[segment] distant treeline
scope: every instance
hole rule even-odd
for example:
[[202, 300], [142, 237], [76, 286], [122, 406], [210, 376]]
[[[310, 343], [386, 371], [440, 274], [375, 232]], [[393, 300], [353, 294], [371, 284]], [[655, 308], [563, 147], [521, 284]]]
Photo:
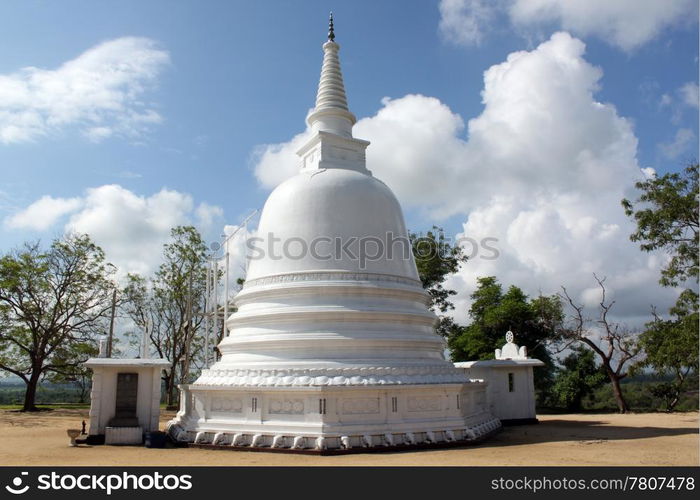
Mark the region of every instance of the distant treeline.
[[[74, 404], [74, 403], [89, 402], [89, 396], [86, 401], [80, 401], [80, 390], [73, 384], [56, 384], [46, 383], [38, 385], [36, 398], [37, 404], [69, 403]], [[22, 381], [15, 384], [5, 383], [0, 385], [0, 405], [23, 405], [26, 387]]]
[[[656, 395], [659, 385], [669, 382], [673, 377], [662, 377], [652, 374], [643, 374], [624, 380], [621, 385], [622, 389], [631, 411], [636, 412], [654, 412], [667, 410], [666, 400], [661, 396]], [[618, 407], [610, 385], [606, 384], [594, 390], [592, 394], [583, 399], [580, 411], [589, 412], [618, 412]], [[673, 411], [697, 411], [699, 406], [698, 388], [698, 381], [696, 376], [695, 380], [687, 385], [696, 389], [686, 391], [682, 394], [679, 402]], [[553, 405], [551, 403], [547, 405], [538, 405], [537, 409], [538, 413], [560, 413], [567, 412], [566, 408]]]

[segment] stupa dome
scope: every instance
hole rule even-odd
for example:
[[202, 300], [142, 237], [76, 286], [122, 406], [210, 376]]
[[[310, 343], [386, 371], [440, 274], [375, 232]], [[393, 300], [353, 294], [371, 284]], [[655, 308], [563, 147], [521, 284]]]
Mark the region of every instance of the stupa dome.
[[385, 184], [370, 175], [353, 170], [340, 168], [328, 168], [321, 170], [305, 170], [280, 185], [269, 196], [262, 212], [255, 242], [250, 244], [260, 251], [252, 251], [247, 276], [248, 280], [285, 273], [293, 273], [320, 270], [336, 270], [386, 274], [418, 280], [416, 266], [412, 256], [400, 205], [391, 191]]

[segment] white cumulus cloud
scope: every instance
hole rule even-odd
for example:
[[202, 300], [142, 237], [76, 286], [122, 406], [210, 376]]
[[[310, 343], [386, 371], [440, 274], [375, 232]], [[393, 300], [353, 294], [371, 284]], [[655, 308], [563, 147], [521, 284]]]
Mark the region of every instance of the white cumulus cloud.
[[197, 225], [201, 231], [206, 233], [214, 227], [216, 222], [220, 222], [224, 215], [223, 209], [220, 207], [215, 205], [211, 205], [205, 202], [201, 202], [195, 210], [195, 214], [197, 219]]
[[167, 241], [172, 227], [189, 221], [189, 216], [193, 209], [193, 200], [189, 195], [175, 191], [164, 189], [150, 196], [140, 196], [118, 185], [106, 185], [88, 189], [84, 198], [85, 202], [83, 209], [71, 216], [65, 227], [66, 231], [89, 234], [94, 241], [104, 249], [109, 260], [123, 272], [133, 272], [146, 273], [156, 267], [162, 255], [162, 245]]
[[440, 0], [440, 30], [447, 40], [460, 45], [478, 44], [492, 27], [492, 21], [497, 11], [508, 17], [511, 24], [525, 33], [532, 33], [544, 26], [553, 26], [570, 31], [579, 36], [595, 36], [627, 51], [632, 50], [655, 38], [666, 28], [698, 21], [698, 6], [695, 0], [500, 0], [486, 3], [478, 0]]
[[162, 119], [158, 112], [142, 100], [144, 92], [155, 84], [162, 69], [169, 61], [169, 54], [148, 38], [124, 37], [101, 43], [54, 69], [27, 67], [13, 73], [0, 75], [0, 143], [6, 144], [33, 141], [48, 135], [56, 134], [68, 127], [76, 127], [91, 141], [97, 142], [114, 135], [130, 137], [137, 136]]
[[169, 240], [171, 228], [180, 225], [194, 224], [204, 232], [223, 225], [223, 209], [203, 202], [195, 206], [192, 197], [188, 194], [165, 188], [149, 196], [139, 195], [116, 184], [112, 184], [87, 189], [83, 196], [75, 198], [55, 198], [44, 196], [21, 211], [6, 218], [4, 223], [8, 228], [45, 230], [58, 223], [63, 216], [68, 218], [63, 227], [66, 232], [87, 233], [105, 252], [108, 260], [117, 266], [120, 277], [129, 272], [147, 274], [156, 269], [161, 261], [163, 245]]
[[255, 166], [254, 173], [261, 185], [269, 188], [275, 186], [296, 173], [297, 169], [297, 159], [296, 152], [306, 141], [310, 136], [311, 132], [307, 129], [306, 131], [297, 135], [289, 142], [278, 144], [268, 144], [258, 146], [253, 153], [253, 158]]
[[[488, 259], [490, 252], [475, 255], [449, 283], [457, 290], [458, 318], [463, 321], [478, 276], [495, 275], [504, 283], [520, 285], [530, 294], [558, 292], [562, 284], [579, 297], [593, 285], [593, 272], [606, 277], [619, 314], [631, 320], [648, 319], [649, 305], [667, 306], [676, 294], [657, 285], [660, 256], [642, 253], [628, 238], [634, 224], [625, 216], [620, 204], [622, 197], [634, 197], [634, 183], [651, 172], [640, 168], [636, 160], [637, 141], [630, 122], [619, 115], [613, 105], [595, 100], [604, 73], [584, 59], [585, 44], [566, 33], [557, 33], [533, 50], [516, 52], [484, 72], [483, 113], [467, 122], [437, 98], [417, 95], [385, 100], [376, 115], [359, 120], [354, 129], [354, 136], [373, 141], [367, 152], [368, 168], [393, 189], [404, 206], [414, 206], [428, 211], [436, 221], [448, 216], [464, 216], [463, 235], [478, 241], [488, 237], [497, 238], [498, 259]], [[308, 130], [287, 143], [261, 147], [255, 171], [263, 185], [271, 186], [296, 172], [294, 152], [301, 144]]]
[[15, 229], [20, 229], [24, 228], [28, 229], [41, 231], [50, 227], [58, 220], [67, 214], [76, 211], [82, 204], [81, 198], [56, 198], [49, 196], [43, 196], [24, 209], [5, 218], [4, 223], [8, 228]]

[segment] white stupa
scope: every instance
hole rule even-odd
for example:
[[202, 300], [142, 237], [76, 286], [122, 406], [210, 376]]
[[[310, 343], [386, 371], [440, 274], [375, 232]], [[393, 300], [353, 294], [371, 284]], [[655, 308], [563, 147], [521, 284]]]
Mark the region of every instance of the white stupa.
[[[428, 309], [429, 297], [421, 285], [410, 249], [401, 207], [390, 189], [366, 170], [365, 150], [370, 143], [351, 136], [356, 119], [348, 108], [331, 19], [328, 41], [323, 45], [324, 57], [315, 107], [306, 119], [314, 134], [299, 151], [299, 173], [273, 190], [263, 209], [257, 233], [264, 240], [255, 245], [268, 253], [250, 261], [246, 283], [235, 299], [237, 311], [226, 320], [228, 335], [218, 346], [222, 358], [190, 385], [181, 387], [181, 410], [169, 426], [169, 433], [180, 441], [240, 447], [272, 447], [317, 450], [401, 445], [477, 439], [497, 429], [501, 423], [488, 412], [484, 381], [472, 381], [444, 357], [444, 340], [435, 332], [436, 316]], [[375, 256], [380, 243], [388, 241], [393, 249]], [[362, 259], [363, 244], [372, 258]], [[268, 251], [276, 243], [274, 256]]]

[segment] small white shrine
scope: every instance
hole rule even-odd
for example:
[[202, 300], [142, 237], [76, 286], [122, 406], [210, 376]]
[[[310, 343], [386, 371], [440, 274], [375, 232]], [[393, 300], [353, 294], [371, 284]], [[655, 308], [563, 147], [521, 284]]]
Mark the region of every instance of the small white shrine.
[[535, 396], [533, 368], [545, 365], [542, 361], [527, 357], [527, 351], [525, 346], [519, 347], [514, 342], [514, 333], [509, 330], [506, 334], [506, 344], [500, 349], [495, 349], [495, 359], [463, 362], [456, 362], [455, 366], [463, 369], [468, 377], [487, 381], [487, 397], [490, 411], [504, 423], [508, 424], [527, 423], [536, 423]]
[[122, 359], [107, 357], [106, 339], [101, 339], [99, 357], [87, 360], [84, 364], [93, 370], [89, 419], [88, 442], [111, 444], [142, 444], [144, 433], [158, 430], [159, 426], [161, 387], [161, 371], [169, 366], [169, 361], [162, 359], [149, 359], [145, 354], [148, 350], [142, 349], [142, 358]]
[[306, 119], [313, 135], [299, 150], [299, 173], [276, 188], [270, 195], [262, 211], [257, 233], [264, 240], [260, 247], [268, 249], [274, 240], [299, 245], [321, 243], [293, 257], [251, 259], [243, 288], [235, 299], [237, 310], [226, 321], [227, 335], [218, 346], [222, 358], [190, 385], [181, 385], [181, 407], [177, 416], [169, 425], [170, 436], [180, 442], [230, 447], [332, 450], [473, 441], [498, 430], [500, 422], [489, 412], [485, 382], [472, 380], [444, 357], [444, 341], [435, 331], [437, 318], [428, 306], [430, 300], [420, 281], [409, 245], [402, 252], [400, 243], [376, 259], [358, 260], [359, 241], [383, 241], [392, 238], [408, 238], [401, 207], [391, 190], [366, 168], [365, 151], [370, 142], [352, 137], [356, 117], [349, 111], [331, 19], [328, 41], [323, 44], [324, 56], [315, 107]]

